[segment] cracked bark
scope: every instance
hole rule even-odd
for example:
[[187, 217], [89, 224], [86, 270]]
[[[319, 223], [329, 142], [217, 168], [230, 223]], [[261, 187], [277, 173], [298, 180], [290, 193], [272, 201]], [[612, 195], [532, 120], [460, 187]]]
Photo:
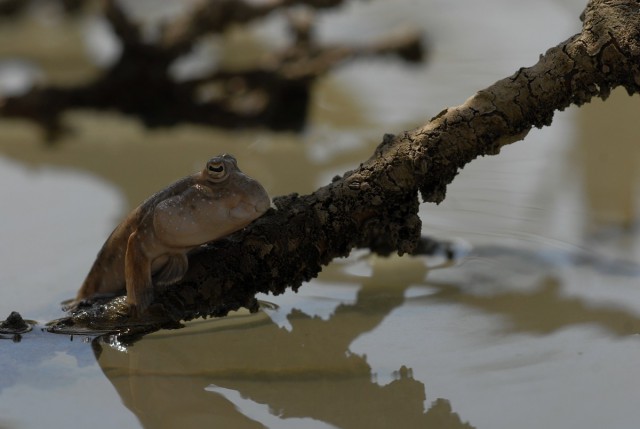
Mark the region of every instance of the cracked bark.
[[595, 97], [606, 98], [613, 87], [622, 86], [632, 95], [640, 90], [640, 2], [636, 0], [591, 0], [582, 15], [583, 27], [581, 32], [547, 51], [533, 67], [524, 68], [478, 92], [460, 106], [446, 109], [422, 126], [395, 136], [386, 135], [371, 157], [354, 170], [350, 171], [309, 195], [288, 195], [273, 199], [276, 207], [245, 230], [207, 246], [190, 258], [190, 269], [181, 284], [158, 290], [152, 318], [134, 321], [124, 312], [115, 311], [117, 299], [106, 305], [81, 310], [61, 322], [62, 326], [99, 328], [137, 324], [124, 332], [140, 332], [174, 324], [179, 320], [205, 316], [222, 316], [239, 307], [257, 310], [256, 292], [279, 294], [290, 288], [297, 290], [303, 282], [315, 277], [333, 258], [344, 256], [358, 246], [383, 254], [396, 251], [401, 254], [413, 252], [419, 240], [421, 228], [418, 194], [427, 202], [440, 203], [445, 197], [446, 187], [464, 165], [479, 156], [498, 154], [502, 146], [523, 139], [531, 128], [550, 125], [555, 111], [562, 110], [571, 104], [580, 105]]

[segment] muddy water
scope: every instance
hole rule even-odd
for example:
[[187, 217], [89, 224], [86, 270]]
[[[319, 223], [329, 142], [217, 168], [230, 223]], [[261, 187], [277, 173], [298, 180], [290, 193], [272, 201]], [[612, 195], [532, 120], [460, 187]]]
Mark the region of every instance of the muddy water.
[[[640, 376], [635, 366], [640, 354], [640, 249], [637, 225], [638, 99], [616, 91], [608, 101], [558, 113], [551, 128], [532, 131], [525, 141], [504, 149], [500, 156], [476, 160], [458, 175], [442, 205], [421, 207], [424, 233], [455, 242], [460, 254], [454, 264], [429, 258], [376, 258], [361, 252], [331, 265], [297, 294], [261, 297], [272, 304], [253, 316], [242, 312], [223, 319], [195, 322], [184, 330], [155, 333], [129, 348], [107, 340], [89, 341], [34, 332], [20, 342], [0, 341], [0, 428], [114, 427], [343, 428], [429, 427], [440, 428], [636, 427], [639, 418]], [[272, 195], [310, 191], [369, 156], [382, 134], [416, 126], [448, 105], [458, 104], [478, 89], [534, 61], [543, 50], [577, 31], [580, 5], [575, 2], [471, 2], [403, 2], [390, 6], [384, 2], [357, 4], [322, 18], [319, 29], [324, 40], [361, 41], [408, 21], [427, 31], [432, 48], [429, 64], [415, 68], [374, 60], [343, 67], [317, 84], [310, 126], [302, 135], [252, 131], [232, 133], [187, 126], [148, 132], [133, 120], [108, 113], [73, 112], [64, 118], [73, 131], [54, 147], [44, 147], [34, 126], [18, 121], [0, 122], [0, 286], [0, 316], [15, 310], [42, 322], [62, 315], [57, 304], [75, 293], [104, 238], [127, 210], [158, 188], [196, 169], [214, 153], [235, 153], [243, 170], [261, 181]], [[41, 17], [0, 26], [0, 58], [26, 57], [43, 64], [48, 77], [59, 82], [88, 78], [95, 70], [81, 51], [69, 50], [83, 41], [84, 20], [59, 25]], [[277, 41], [277, 18], [254, 30]], [[251, 36], [233, 33], [237, 44]]]

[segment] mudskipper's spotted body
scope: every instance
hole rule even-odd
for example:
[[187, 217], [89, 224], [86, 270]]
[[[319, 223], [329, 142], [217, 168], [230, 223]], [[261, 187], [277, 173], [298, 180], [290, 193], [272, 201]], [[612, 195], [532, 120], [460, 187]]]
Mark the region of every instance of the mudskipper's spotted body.
[[188, 267], [187, 253], [200, 245], [223, 237], [244, 227], [265, 213], [271, 204], [268, 195], [260, 184], [240, 171], [233, 156], [226, 154], [210, 159], [202, 171], [177, 181], [149, 198], [129, 214], [107, 239], [76, 297], [76, 302], [98, 295], [116, 294], [126, 290], [128, 303], [139, 313], [144, 312], [153, 300], [153, 286], [174, 284], [183, 277]]

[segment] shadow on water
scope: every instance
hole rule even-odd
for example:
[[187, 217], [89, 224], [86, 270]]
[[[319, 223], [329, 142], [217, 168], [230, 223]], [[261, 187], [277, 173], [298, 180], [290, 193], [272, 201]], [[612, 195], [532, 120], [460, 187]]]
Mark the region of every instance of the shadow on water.
[[395, 309], [404, 303], [404, 292], [411, 285], [423, 281], [428, 271], [418, 260], [410, 264], [415, 269], [398, 272], [375, 263], [373, 277], [365, 279], [354, 304], [340, 304], [328, 320], [310, 316], [296, 309], [287, 316], [291, 330], [280, 327], [263, 314], [249, 317], [249, 322], [218, 329], [216, 321], [206, 322], [212, 327], [205, 332], [193, 334], [189, 329], [147, 337], [124, 352], [102, 340], [96, 340], [94, 347], [98, 361], [104, 372], [116, 388], [126, 406], [134, 412], [145, 427], [172, 427], [179, 422], [182, 427], [224, 426], [243, 427], [264, 427], [259, 423], [247, 416], [244, 409], [238, 409], [223, 393], [226, 389], [237, 392], [247, 401], [268, 406], [270, 413], [282, 419], [297, 418], [310, 418], [343, 428], [388, 428], [401, 421], [405, 428], [471, 428], [469, 424], [462, 422], [446, 399], [437, 399], [425, 410], [425, 385], [413, 378], [411, 370], [403, 366], [396, 373], [395, 380], [385, 386], [378, 385], [366, 357], [350, 352], [349, 345], [363, 333], [373, 330]]

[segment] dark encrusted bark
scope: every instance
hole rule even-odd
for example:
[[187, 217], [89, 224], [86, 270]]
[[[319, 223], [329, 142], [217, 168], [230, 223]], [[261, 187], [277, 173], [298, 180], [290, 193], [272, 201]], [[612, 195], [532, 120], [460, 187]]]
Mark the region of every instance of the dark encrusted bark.
[[242, 306], [256, 310], [255, 292], [283, 293], [289, 287], [295, 290], [305, 281], [316, 276], [333, 258], [346, 255], [355, 247], [366, 247], [381, 253], [413, 251], [419, 238], [418, 193], [425, 201], [438, 203], [444, 199], [446, 187], [464, 165], [480, 155], [497, 154], [502, 146], [522, 139], [531, 128], [550, 125], [554, 112], [572, 104], [581, 105], [595, 96], [605, 98], [613, 87], [624, 86], [631, 95], [640, 89], [640, 2], [629, 0], [591, 0], [582, 16], [584, 23], [582, 32], [546, 52], [533, 67], [524, 68], [477, 93], [460, 106], [444, 110], [425, 125], [396, 136], [386, 135], [370, 159], [310, 195], [290, 195], [274, 199], [276, 207], [243, 231], [209, 246], [190, 258], [190, 271], [179, 285], [158, 290], [152, 318], [133, 321], [122, 311], [116, 314], [109, 305], [80, 311], [65, 321], [66, 326], [120, 326], [132, 323], [144, 325], [130, 328], [130, 333], [173, 325], [179, 320], [202, 316], [221, 316]]

